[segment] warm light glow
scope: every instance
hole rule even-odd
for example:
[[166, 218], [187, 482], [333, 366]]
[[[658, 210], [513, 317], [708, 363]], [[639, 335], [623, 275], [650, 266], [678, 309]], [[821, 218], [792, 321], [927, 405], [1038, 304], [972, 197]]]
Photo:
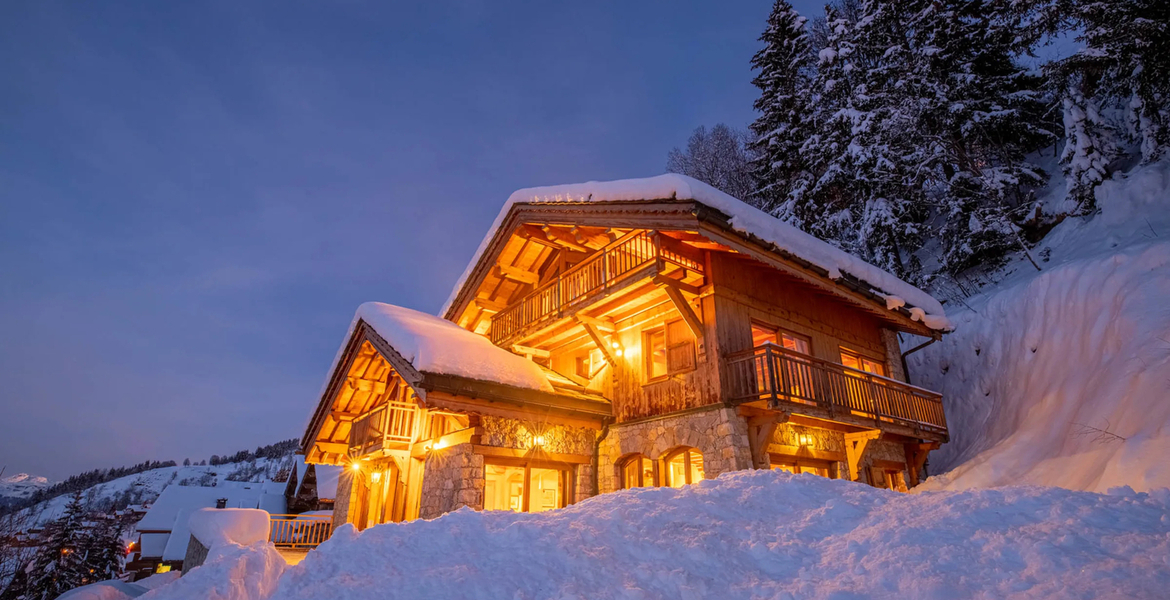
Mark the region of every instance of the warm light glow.
[[806, 434], [800, 434], [798, 437], [798, 441], [799, 445], [804, 446], [808, 446], [813, 445], [814, 441], [813, 436]]
[[433, 444], [432, 448], [436, 450], [444, 448], [448, 445], [446, 440], [441, 439]]
[[381, 477], [382, 473], [379, 471], [375, 471], [371, 473], [371, 479], [373, 483], [377, 483], [380, 482]]
[[351, 464], [351, 469], [356, 472], [361, 470], [361, 468], [360, 464], [355, 462]]
[[622, 357], [623, 355], [623, 351], [622, 349], [619, 349], [615, 350], [615, 355], [618, 357]]
[[545, 440], [544, 436], [536, 436], [533, 441], [536, 446], [542, 446], [545, 444]]
[[620, 347], [620, 343], [615, 340], [616, 341], [612, 341], [611, 344], [612, 348], [617, 349], [621, 348]]
[[166, 573], [171, 571], [171, 566], [166, 564], [160, 564], [157, 568], [155, 572], [158, 573]]

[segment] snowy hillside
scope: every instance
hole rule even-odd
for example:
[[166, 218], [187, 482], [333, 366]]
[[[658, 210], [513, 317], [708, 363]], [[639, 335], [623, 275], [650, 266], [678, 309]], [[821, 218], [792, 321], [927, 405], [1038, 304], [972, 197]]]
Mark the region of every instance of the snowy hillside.
[[359, 533], [348, 524], [296, 566], [286, 568], [269, 545], [215, 549], [207, 564], [144, 596], [142, 600], [249, 599], [306, 600], [324, 598], [352, 600], [406, 598], [526, 599], [873, 598], [1162, 598], [1170, 580], [1170, 493], [1099, 495], [1038, 487], [906, 495], [851, 482], [772, 471], [743, 471], [683, 488], [646, 488], [603, 495], [558, 511], [536, 514], [461, 510], [430, 521], [380, 525]]
[[[154, 501], [166, 486], [171, 484], [210, 487], [229, 480], [258, 482], [272, 479], [284, 468], [291, 467], [296, 457], [291, 456], [280, 458], [261, 458], [249, 461], [216, 465], [200, 465], [165, 467], [150, 470], [96, 485], [83, 492], [83, 497], [89, 503], [141, 503]], [[25, 509], [39, 524], [50, 521], [61, 515], [71, 496], [66, 494]]]
[[952, 441], [930, 456], [931, 473], [946, 473], [928, 480], [925, 489], [960, 489], [1026, 483], [1098, 491], [1125, 484], [1139, 490], [1170, 486], [1170, 328], [1170, 162], [1165, 161], [1116, 176], [1096, 190], [1101, 212], [1088, 219], [1070, 218], [1056, 227], [1036, 249], [1035, 255], [1048, 258], [1039, 274], [1025, 263], [1012, 266], [1005, 280], [960, 304], [951, 303], [947, 309], [957, 331], [909, 358], [915, 384], [943, 392]]
[[48, 487], [50, 483], [47, 478], [43, 477], [30, 475], [26, 473], [21, 473], [0, 479], [0, 501], [7, 499], [25, 499], [31, 497], [35, 492]]

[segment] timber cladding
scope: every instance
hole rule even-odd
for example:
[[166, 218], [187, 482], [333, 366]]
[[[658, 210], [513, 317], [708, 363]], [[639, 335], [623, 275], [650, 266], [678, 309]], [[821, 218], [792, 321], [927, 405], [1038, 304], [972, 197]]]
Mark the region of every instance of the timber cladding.
[[883, 324], [864, 311], [827, 295], [813, 287], [750, 259], [712, 252], [710, 273], [717, 316], [716, 339], [722, 355], [752, 349], [752, 328], [753, 321], [805, 336], [811, 340], [811, 355], [836, 363], [841, 363], [840, 347], [844, 346], [874, 360], [887, 362], [887, 349], [881, 334]]

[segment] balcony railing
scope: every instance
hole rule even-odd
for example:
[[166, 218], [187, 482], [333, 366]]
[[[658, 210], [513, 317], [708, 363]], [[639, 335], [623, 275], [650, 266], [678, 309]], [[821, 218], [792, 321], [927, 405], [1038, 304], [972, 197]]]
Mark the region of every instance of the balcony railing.
[[417, 410], [413, 404], [397, 402], [391, 402], [381, 405], [354, 420], [350, 432], [349, 455], [354, 458], [397, 445], [410, 444], [413, 440]]
[[555, 278], [537, 287], [517, 302], [507, 307], [492, 318], [490, 336], [493, 343], [501, 343], [528, 326], [549, 319], [559, 318], [568, 310], [606, 291], [633, 274], [660, 263], [670, 263], [697, 272], [703, 272], [703, 264], [669, 239], [650, 232], [636, 231], [622, 237]]
[[331, 534], [333, 526], [331, 514], [272, 514], [270, 518], [270, 530], [269, 541], [278, 547], [291, 548], [314, 548], [329, 538]]
[[831, 414], [843, 414], [875, 420], [879, 424], [883, 421], [946, 435], [947, 429], [940, 394], [891, 379], [798, 353], [769, 342], [750, 351], [730, 356], [727, 365], [732, 398], [737, 401], [766, 400], [775, 407], [784, 402], [814, 406], [825, 409]]

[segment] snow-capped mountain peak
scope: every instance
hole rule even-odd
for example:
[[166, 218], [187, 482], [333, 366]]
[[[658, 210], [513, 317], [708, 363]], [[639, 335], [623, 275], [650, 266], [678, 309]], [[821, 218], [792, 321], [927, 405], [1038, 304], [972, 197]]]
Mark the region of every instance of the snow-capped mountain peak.
[[46, 488], [50, 485], [50, 481], [46, 477], [32, 475], [25, 473], [20, 473], [0, 479], [0, 497], [17, 498], [27, 498], [37, 491]]

